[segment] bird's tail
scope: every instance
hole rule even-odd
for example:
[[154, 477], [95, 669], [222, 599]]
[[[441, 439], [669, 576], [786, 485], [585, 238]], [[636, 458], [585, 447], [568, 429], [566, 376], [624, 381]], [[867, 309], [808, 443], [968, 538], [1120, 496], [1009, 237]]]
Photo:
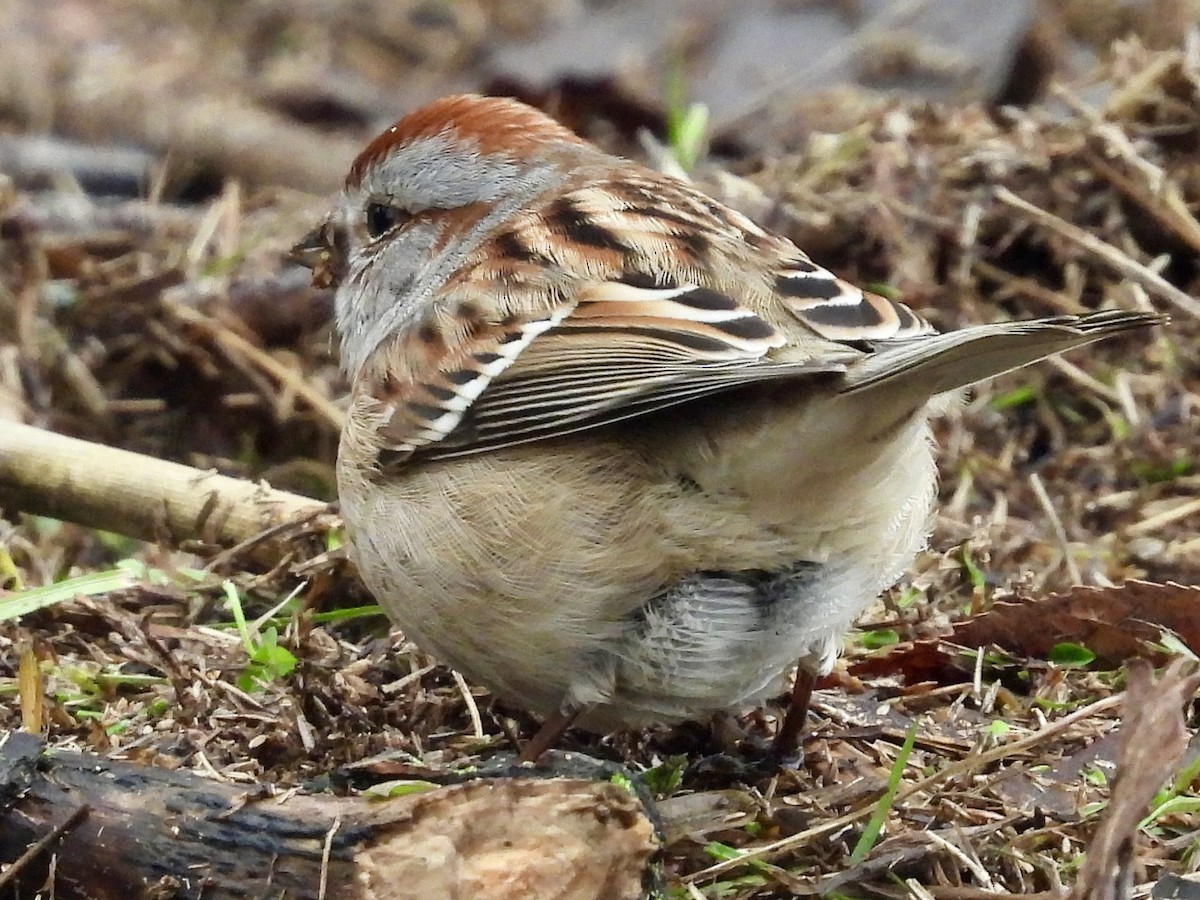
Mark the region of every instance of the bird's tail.
[[1030, 364], [1048, 356], [1122, 333], [1167, 322], [1168, 316], [1142, 312], [1106, 311], [1077, 316], [1067, 316], [974, 326], [944, 334], [929, 335], [888, 346], [853, 364], [845, 374], [842, 393], [859, 393], [884, 387], [899, 388], [903, 395], [926, 398], [962, 387]]

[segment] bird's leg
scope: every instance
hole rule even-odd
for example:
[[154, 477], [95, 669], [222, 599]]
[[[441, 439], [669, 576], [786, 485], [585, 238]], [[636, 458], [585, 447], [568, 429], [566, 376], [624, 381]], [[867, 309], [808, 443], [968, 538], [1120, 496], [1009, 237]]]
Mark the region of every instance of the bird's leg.
[[534, 736], [521, 751], [518, 757], [518, 763], [536, 762], [546, 751], [554, 748], [563, 734], [578, 717], [583, 712], [582, 707], [570, 710], [557, 710], [545, 719], [542, 725]]
[[795, 755], [798, 749], [800, 737], [805, 727], [811, 697], [815, 682], [815, 675], [802, 664], [798, 669], [783, 722], [777, 733], [772, 746], [772, 754], [778, 759], [786, 759]]

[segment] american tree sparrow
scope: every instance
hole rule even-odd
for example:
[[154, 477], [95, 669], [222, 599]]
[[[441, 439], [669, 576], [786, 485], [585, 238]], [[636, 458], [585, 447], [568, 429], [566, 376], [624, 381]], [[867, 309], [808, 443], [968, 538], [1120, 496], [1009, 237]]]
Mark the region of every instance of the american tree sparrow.
[[456, 95], [416, 110], [374, 139], [354, 162], [333, 213], [295, 251], [321, 285], [336, 285], [336, 323], [354, 391], [338, 462], [339, 491], [354, 558], [367, 585], [408, 637], [464, 674], [547, 719], [523, 756], [535, 758], [572, 723], [597, 731], [692, 719], [746, 705], [775, 690], [795, 662], [800, 672], [776, 747], [794, 750], [814, 675], [830, 671], [844, 630], [882, 590], [896, 582], [926, 541], [935, 494], [935, 466], [928, 421], [936, 396], [1095, 340], [1164, 321], [1161, 316], [1119, 311], [977, 326], [941, 335], [905, 305], [865, 292], [816, 265], [794, 245], [680, 181], [600, 151], [538, 111], [511, 100]]

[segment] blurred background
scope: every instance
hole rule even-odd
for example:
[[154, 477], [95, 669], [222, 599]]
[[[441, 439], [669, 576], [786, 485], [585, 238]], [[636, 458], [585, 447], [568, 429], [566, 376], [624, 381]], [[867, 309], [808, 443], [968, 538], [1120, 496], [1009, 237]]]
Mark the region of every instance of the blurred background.
[[[627, 137], [639, 126], [664, 136], [671, 109], [686, 101], [706, 104], [713, 146], [735, 156], [785, 150], [813, 131], [840, 131], [861, 117], [861, 104], [884, 92], [956, 102], [1026, 105], [1042, 97], [1051, 78], [1084, 75], [1121, 38], [1135, 33], [1148, 48], [1177, 47], [1200, 11], [1197, 0], [673, 0], [93, 0], [6, 0], [0, 11], [5, 52], [0, 60], [0, 167], [22, 184], [66, 170], [94, 193], [148, 193], [194, 201], [218, 193], [227, 178], [316, 192], [332, 191], [362, 140], [404, 112], [438, 95], [461, 91], [508, 93], [549, 108], [595, 138], [609, 128]], [[70, 156], [71, 142], [112, 149], [108, 155]]]

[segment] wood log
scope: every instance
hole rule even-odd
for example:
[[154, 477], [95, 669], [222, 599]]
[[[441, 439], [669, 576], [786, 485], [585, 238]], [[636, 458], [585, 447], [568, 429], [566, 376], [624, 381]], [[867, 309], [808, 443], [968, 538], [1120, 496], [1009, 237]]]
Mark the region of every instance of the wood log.
[[0, 737], [0, 896], [30, 897], [39, 891], [63, 900], [288, 898], [292, 900], [398, 900], [554, 898], [564, 900], [639, 898], [654, 887], [659, 836], [647, 811], [649, 800], [633, 791], [617, 767], [561, 752], [534, 768], [501, 763], [488, 769], [445, 776], [447, 783], [384, 799], [289, 792], [277, 797], [263, 787], [222, 783], [188, 773], [107, 760], [91, 754], [46, 751], [40, 738], [14, 733]]

